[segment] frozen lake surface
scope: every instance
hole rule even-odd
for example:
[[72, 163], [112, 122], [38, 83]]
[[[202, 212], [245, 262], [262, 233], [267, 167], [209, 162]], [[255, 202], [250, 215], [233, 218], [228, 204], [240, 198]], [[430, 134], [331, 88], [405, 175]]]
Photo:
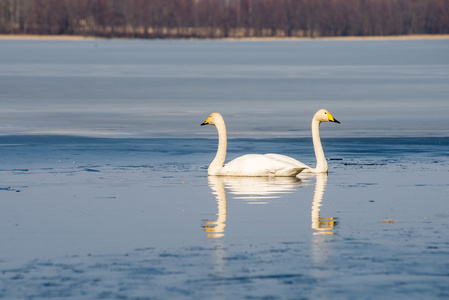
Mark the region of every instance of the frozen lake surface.
[[197, 127], [211, 112], [218, 111], [224, 116], [228, 129], [233, 136], [248, 137], [309, 137], [311, 116], [320, 108], [327, 108], [337, 119], [345, 121], [338, 130], [323, 128], [323, 134], [347, 137], [386, 136], [449, 136], [449, 112], [449, 40], [383, 41], [295, 41], [273, 42], [239, 41], [131, 41], [124, 40], [64, 41], [16, 41], [0, 40], [0, 134], [61, 134], [124, 137], [192, 137], [215, 136], [215, 132], [202, 130]]
[[[403, 41], [297, 41], [271, 42], [225, 41], [131, 41], [123, 40], [65, 41], [0, 41], [0, 299], [72, 298], [77, 299], [439, 299], [449, 298], [449, 55], [449, 40]], [[217, 149], [216, 130], [199, 126], [213, 110], [223, 114], [229, 132], [228, 160], [247, 153], [276, 153], [288, 155], [313, 166], [315, 160], [310, 135], [310, 119], [319, 108], [327, 108], [342, 124], [322, 124], [323, 147], [330, 167], [328, 176], [303, 176], [299, 179], [209, 178], [206, 170]]]
[[[0, 195], [1, 199], [0, 230], [0, 296], [6, 299], [23, 298], [71, 297], [85, 299], [99, 298], [156, 299], [209, 298], [214, 299], [257, 298], [284, 299], [340, 297], [374, 299], [400, 297], [415, 299], [445, 298], [449, 296], [449, 182], [449, 138], [412, 138], [324, 139], [323, 143], [330, 166], [329, 176], [302, 176], [300, 181], [290, 179], [208, 178], [206, 169], [215, 152], [216, 139], [108, 139], [50, 136], [0, 136], [2, 158]], [[305, 163], [313, 163], [314, 157], [310, 139], [230, 139], [228, 159], [250, 152], [275, 152], [301, 158]]]

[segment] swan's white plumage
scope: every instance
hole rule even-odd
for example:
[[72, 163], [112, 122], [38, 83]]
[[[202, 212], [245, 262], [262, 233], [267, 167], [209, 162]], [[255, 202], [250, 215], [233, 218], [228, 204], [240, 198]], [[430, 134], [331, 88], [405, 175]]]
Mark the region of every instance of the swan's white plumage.
[[321, 122], [333, 122], [340, 123], [327, 110], [321, 109], [316, 113], [312, 119], [312, 134], [313, 142], [317, 163], [314, 169], [293, 158], [284, 155], [274, 154], [250, 154], [239, 157], [224, 165], [226, 156], [227, 146], [227, 138], [226, 127], [222, 116], [218, 113], [212, 113], [202, 125], [215, 125], [217, 129], [219, 137], [219, 143], [216, 156], [209, 166], [208, 171], [209, 175], [246, 176], [263, 176], [292, 177], [297, 175], [302, 172], [309, 173], [325, 173], [329, 170], [321, 143], [319, 132], [319, 126]]
[[306, 167], [302, 164], [295, 164], [293, 159], [289, 159], [287, 156], [274, 154], [268, 154], [264, 155], [258, 154], [248, 154], [237, 158], [224, 165], [227, 148], [227, 136], [225, 124], [222, 116], [218, 113], [212, 113], [202, 125], [215, 125], [217, 129], [219, 137], [219, 143], [216, 156], [209, 166], [208, 171], [208, 175], [216, 175], [256, 177], [267, 177], [271, 176], [284, 177], [293, 177], [300, 173]]
[[[341, 123], [333, 117], [331, 113], [324, 109], [319, 109], [315, 114], [312, 119], [311, 127], [312, 133], [313, 144], [316, 158], [316, 166], [317, 167], [313, 168], [306, 166], [303, 172], [306, 173], [328, 173], [328, 165], [324, 153], [321, 142], [319, 131], [319, 127], [322, 122], [330, 122]], [[297, 161], [297, 163], [302, 164], [301, 162]]]
[[275, 159], [279, 161], [282, 161], [286, 163], [294, 165], [298, 167], [306, 168], [310, 168], [308, 166], [295, 159], [288, 156], [276, 154], [267, 154], [265, 155], [269, 157]]
[[286, 177], [295, 176], [301, 172], [305, 167], [303, 166], [298, 166], [282, 159], [283, 155], [271, 154], [267, 154], [263, 155], [259, 154], [248, 154], [237, 158], [224, 165], [222, 169], [220, 169], [217, 175], [251, 176], [275, 176]]

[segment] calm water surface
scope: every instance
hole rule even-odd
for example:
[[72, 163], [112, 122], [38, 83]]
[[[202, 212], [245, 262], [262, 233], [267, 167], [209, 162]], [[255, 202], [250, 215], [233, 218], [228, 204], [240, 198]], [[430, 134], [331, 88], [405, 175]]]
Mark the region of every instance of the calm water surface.
[[385, 41], [296, 41], [274, 42], [218, 41], [16, 41], [1, 40], [0, 45], [0, 120], [0, 134], [36, 133], [41, 134], [55, 133], [103, 136], [180, 137], [196, 137], [208, 134], [195, 126], [215, 110], [223, 113], [231, 134], [246, 137], [266, 135], [295, 137], [308, 136], [311, 117], [318, 108], [326, 108], [345, 122], [341, 129], [325, 134], [345, 137], [398, 135], [405, 136], [448, 135], [449, 115], [449, 40]]
[[[242, 178], [207, 178], [206, 169], [215, 152], [216, 140], [207, 139], [108, 139], [48, 136], [11, 136], [0, 138], [2, 157], [1, 177], [0, 254], [0, 298], [44, 298], [48, 297], [156, 299], [171, 298], [280, 298], [325, 298], [332, 297], [373, 299], [395, 297], [437, 299], [449, 296], [449, 229], [448, 138], [336, 138], [323, 140], [330, 167], [329, 176], [301, 176], [301, 180]], [[230, 139], [229, 159], [250, 152], [276, 152], [302, 158], [303, 162], [314, 163], [313, 151], [310, 139]]]
[[[449, 297], [449, 132], [447, 95], [449, 91], [448, 41], [363, 41], [357, 42], [317, 41], [290, 42], [154, 41], [0, 41], [0, 299], [72, 298], [77, 299], [335, 299], [444, 299]], [[299, 179], [209, 178], [206, 170], [217, 148], [215, 128], [199, 126], [213, 110], [224, 114], [229, 133], [228, 160], [247, 153], [276, 153], [289, 155], [313, 166], [314, 156], [310, 135], [310, 118], [321, 106], [329, 109], [342, 124], [322, 124], [323, 144], [330, 168], [328, 176], [303, 176]]]

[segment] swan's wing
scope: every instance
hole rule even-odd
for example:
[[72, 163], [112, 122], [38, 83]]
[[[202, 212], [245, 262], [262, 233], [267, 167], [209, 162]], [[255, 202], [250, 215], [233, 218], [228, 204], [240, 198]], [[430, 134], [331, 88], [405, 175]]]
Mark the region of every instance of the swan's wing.
[[306, 168], [310, 168], [310, 167], [299, 161], [295, 159], [285, 155], [275, 154], [273, 154], [269, 153], [271, 154], [267, 154], [263, 155], [266, 156], [272, 159], [279, 161], [285, 162], [289, 164], [294, 165], [298, 167]]
[[219, 175], [244, 176], [295, 176], [307, 167], [292, 163], [287, 160], [258, 154], [249, 154], [236, 158], [228, 163], [219, 171]]

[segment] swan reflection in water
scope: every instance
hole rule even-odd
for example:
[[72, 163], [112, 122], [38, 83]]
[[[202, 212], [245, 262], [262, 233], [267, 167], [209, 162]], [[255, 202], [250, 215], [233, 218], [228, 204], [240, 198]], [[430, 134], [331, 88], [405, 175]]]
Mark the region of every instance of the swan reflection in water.
[[[241, 199], [246, 201], [250, 204], [266, 204], [271, 199], [281, 198], [283, 194], [294, 192], [298, 187], [305, 185], [301, 180], [293, 177], [238, 177], [216, 176], [208, 176], [209, 185], [217, 200], [218, 211], [216, 221], [204, 220], [203, 227], [208, 234], [207, 236], [213, 238], [219, 238], [224, 236], [225, 232], [227, 213], [227, 192], [233, 195], [233, 199]], [[314, 230], [314, 235], [330, 234], [334, 234], [333, 230], [337, 223], [336, 218], [331, 217], [327, 218], [319, 216], [325, 189], [327, 185], [328, 175], [324, 173], [318, 174], [309, 175], [306, 180], [315, 178], [315, 189], [312, 203], [311, 216], [311, 226]]]
[[217, 200], [218, 210], [216, 221], [204, 220], [203, 227], [208, 234], [208, 237], [217, 238], [223, 237], [225, 232], [227, 212], [227, 200], [226, 191], [234, 196], [234, 199], [241, 199], [246, 201], [250, 204], [266, 204], [268, 200], [279, 198], [286, 193], [291, 193], [295, 191], [297, 187], [301, 185], [301, 180], [294, 177], [252, 177], [218, 176], [208, 176], [209, 185], [213, 192]]
[[332, 217], [327, 218], [323, 217], [320, 217], [320, 209], [322, 205], [321, 203], [323, 199], [325, 189], [327, 185], [328, 175], [327, 173], [318, 173], [314, 175], [316, 178], [314, 195], [312, 203], [312, 207], [311, 216], [312, 223], [311, 227], [315, 230], [314, 235], [329, 234], [334, 234], [333, 230], [337, 223], [336, 218]]

